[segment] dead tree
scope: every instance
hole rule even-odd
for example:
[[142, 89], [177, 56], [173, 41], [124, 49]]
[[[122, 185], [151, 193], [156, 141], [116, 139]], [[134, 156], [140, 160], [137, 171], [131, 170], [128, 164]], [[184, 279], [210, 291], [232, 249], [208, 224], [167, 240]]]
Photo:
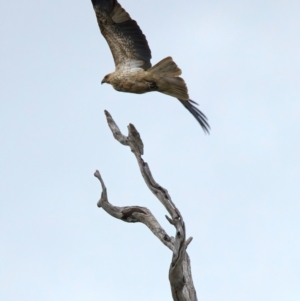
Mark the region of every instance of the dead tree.
[[186, 239], [185, 223], [180, 212], [173, 202], [167, 190], [161, 186], [154, 180], [148, 165], [142, 158], [144, 146], [139, 133], [132, 124], [128, 124], [128, 137], [122, 134], [109, 112], [105, 111], [107, 121], [115, 139], [124, 145], [129, 146], [136, 158], [142, 175], [146, 184], [150, 190], [158, 199], [163, 205], [169, 213], [170, 217], [166, 216], [167, 220], [175, 227], [176, 231], [175, 238], [168, 235], [148, 208], [137, 206], [129, 206], [121, 207], [113, 206], [108, 200], [106, 187], [102, 178], [98, 170], [93, 175], [100, 180], [102, 188], [101, 197], [97, 204], [98, 207], [102, 207], [106, 212], [112, 216], [125, 222], [134, 223], [139, 222], [145, 224], [159, 240], [173, 252], [172, 259], [169, 270], [169, 279], [171, 287], [172, 296], [174, 301], [197, 301], [197, 297], [192, 278], [191, 271], [190, 260], [186, 250], [189, 244], [192, 240], [192, 237]]

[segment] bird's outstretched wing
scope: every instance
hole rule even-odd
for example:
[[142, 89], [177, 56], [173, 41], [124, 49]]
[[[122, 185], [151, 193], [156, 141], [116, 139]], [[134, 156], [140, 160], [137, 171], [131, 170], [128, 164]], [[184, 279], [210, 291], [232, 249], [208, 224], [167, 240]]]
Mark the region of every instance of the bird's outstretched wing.
[[207, 118], [195, 105], [197, 105], [199, 104], [189, 99], [188, 101], [186, 100], [180, 100], [179, 98], [179, 100], [184, 106], [196, 119], [206, 134], [209, 134], [210, 127], [208, 123]]
[[113, 56], [116, 68], [116, 69], [141, 67], [146, 70], [151, 67], [150, 58], [151, 60], [151, 52], [144, 34], [143, 34], [136, 21], [132, 20], [129, 15], [116, 0], [92, 0], [92, 2], [100, 29], [102, 34], [105, 38], [109, 46]]

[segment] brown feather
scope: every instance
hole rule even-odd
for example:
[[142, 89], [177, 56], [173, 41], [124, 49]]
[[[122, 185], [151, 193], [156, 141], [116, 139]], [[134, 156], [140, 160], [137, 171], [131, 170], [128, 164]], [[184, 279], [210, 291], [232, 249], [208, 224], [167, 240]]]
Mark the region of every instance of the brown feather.
[[181, 75], [181, 70], [176, 64], [173, 60], [172, 57], [167, 57], [165, 58], [153, 66], [149, 69], [146, 71], [148, 72], [159, 75], [160, 76], [164, 76], [175, 77]]
[[150, 61], [152, 55], [145, 36], [135, 21], [131, 19], [129, 15], [116, 0], [92, 0], [93, 5], [101, 32], [105, 38], [109, 46], [114, 59], [116, 68], [115, 72], [106, 75], [101, 83], [109, 83], [118, 91], [140, 94], [153, 91], [157, 91], [177, 98], [191, 114], [195, 117], [206, 133], [208, 133], [210, 128], [206, 117], [195, 105], [198, 104], [189, 99], [188, 90], [184, 80], [180, 77], [181, 73], [181, 69], [176, 64], [171, 57], [167, 57], [152, 67]]
[[144, 34], [143, 34], [136, 21], [132, 20], [129, 15], [116, 0], [92, 0], [93, 5], [101, 32], [105, 38], [110, 48], [115, 62], [116, 68], [131, 67], [140, 67], [145, 70], [151, 67], [151, 52]]
[[183, 79], [179, 77], [163, 77], [157, 82], [158, 90], [159, 92], [184, 100], [189, 100], [189, 97], [187, 87]]

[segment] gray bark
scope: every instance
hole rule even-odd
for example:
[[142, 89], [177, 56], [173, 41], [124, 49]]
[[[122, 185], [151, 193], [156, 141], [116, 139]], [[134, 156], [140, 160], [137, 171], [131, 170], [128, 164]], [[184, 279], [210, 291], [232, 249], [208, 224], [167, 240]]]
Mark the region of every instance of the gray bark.
[[148, 165], [142, 158], [144, 146], [139, 134], [134, 125], [128, 124], [128, 137], [122, 134], [109, 112], [105, 111], [106, 118], [109, 126], [115, 139], [125, 146], [129, 146], [136, 158], [142, 175], [146, 184], [150, 190], [159, 200], [169, 213], [170, 217], [166, 216], [167, 220], [175, 227], [176, 231], [175, 238], [168, 235], [156, 219], [149, 209], [145, 207], [135, 206], [118, 207], [114, 206], [108, 201], [107, 192], [104, 182], [98, 170], [93, 175], [100, 180], [102, 188], [101, 197], [97, 204], [98, 207], [102, 207], [107, 213], [116, 218], [129, 223], [139, 222], [145, 224], [160, 241], [172, 251], [173, 255], [169, 270], [169, 279], [171, 287], [172, 296], [174, 301], [197, 301], [197, 297], [192, 278], [190, 260], [186, 250], [192, 238], [186, 239], [185, 223], [180, 212], [173, 202], [167, 190], [161, 186], [154, 180]]

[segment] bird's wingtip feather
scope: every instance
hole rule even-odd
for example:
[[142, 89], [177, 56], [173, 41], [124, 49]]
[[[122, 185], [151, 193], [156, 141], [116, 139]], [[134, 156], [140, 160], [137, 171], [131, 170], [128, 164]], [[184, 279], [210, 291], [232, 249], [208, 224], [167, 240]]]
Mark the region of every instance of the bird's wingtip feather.
[[209, 126], [208, 120], [204, 113], [199, 110], [195, 105], [197, 105], [199, 104], [194, 101], [189, 99], [188, 101], [179, 99], [179, 100], [184, 106], [196, 119], [201, 126], [205, 134], [209, 134], [210, 132], [210, 124]]

